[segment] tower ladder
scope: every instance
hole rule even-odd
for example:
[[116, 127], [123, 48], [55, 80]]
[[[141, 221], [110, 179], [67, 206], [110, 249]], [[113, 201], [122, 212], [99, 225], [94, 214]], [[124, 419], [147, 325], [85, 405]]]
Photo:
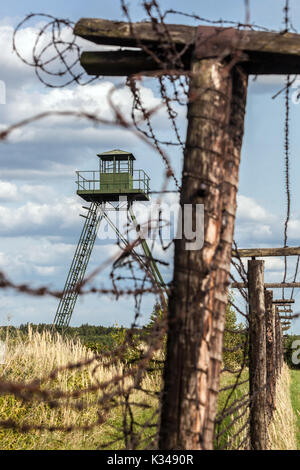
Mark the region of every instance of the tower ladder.
[[59, 329], [63, 329], [68, 327], [75, 305], [78, 295], [76, 288], [83, 280], [95, 241], [100, 223], [103, 216], [102, 212], [98, 212], [99, 203], [93, 201], [88, 209], [88, 214], [81, 217], [86, 218], [82, 231], [65, 284], [62, 296], [60, 300], [54, 320], [53, 326]]

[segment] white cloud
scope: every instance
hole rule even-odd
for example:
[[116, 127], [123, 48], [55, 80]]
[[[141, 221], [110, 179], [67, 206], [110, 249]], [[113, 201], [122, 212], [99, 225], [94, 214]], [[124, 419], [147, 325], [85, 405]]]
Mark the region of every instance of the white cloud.
[[[0, 57], [1, 79], [5, 81], [9, 93], [9, 97], [12, 98], [14, 93], [21, 88], [27, 88], [33, 86], [43, 88], [34, 72], [34, 68], [24, 64], [20, 58], [13, 51], [13, 38], [14, 26], [16, 19], [12, 18], [0, 19], [0, 47], [1, 53]], [[18, 51], [24, 59], [31, 63], [33, 62], [32, 53], [37, 36], [45, 22], [36, 22], [34, 25], [21, 28], [16, 35], [16, 44]], [[48, 44], [52, 37], [52, 33], [50, 29], [40, 37], [37, 53]], [[99, 50], [99, 46], [78, 38], [77, 42], [79, 46], [84, 46], [84, 50]], [[67, 40], [71, 39], [71, 30], [66, 28], [61, 28], [61, 38]], [[54, 56], [54, 51], [47, 47], [43, 56], [44, 61]], [[58, 62], [54, 62], [51, 69], [51, 63], [48, 67], [49, 70], [56, 70], [60, 67]], [[68, 59], [70, 64], [74, 59], [75, 55], [68, 51]], [[78, 64], [77, 69], [77, 73], [81, 67]], [[62, 78], [59, 82], [66, 79]], [[17, 23], [21, 20], [17, 19]]]
[[237, 200], [238, 205], [237, 208], [237, 216], [239, 220], [258, 221], [260, 222], [263, 221], [265, 222], [274, 220], [274, 216], [270, 214], [252, 198], [241, 195], [238, 195]]
[[16, 185], [7, 181], [0, 181], [0, 201], [16, 201], [18, 198], [18, 189]]
[[300, 244], [300, 220], [298, 219], [293, 219], [289, 221], [288, 228], [288, 235], [293, 238], [295, 238], [299, 240], [299, 246]]
[[[94, 114], [99, 118], [111, 122], [114, 118], [114, 113], [109, 103], [108, 94], [113, 88], [112, 100], [118, 111], [122, 113], [126, 118], [130, 117], [132, 104], [132, 95], [128, 88], [115, 89], [113, 83], [108, 81], [102, 81], [83, 87], [77, 86], [70, 89], [52, 89], [46, 93], [42, 92], [22, 89], [16, 91], [12, 101], [2, 108], [0, 128], [5, 129], [7, 123], [14, 123], [39, 113], [55, 111], [70, 111], [75, 113], [83, 111], [87, 113]], [[17, 142], [34, 142], [48, 141], [54, 138], [59, 141], [73, 139], [81, 142], [99, 139], [99, 128], [95, 127], [94, 123], [83, 119], [79, 120], [69, 116], [49, 116], [47, 118], [18, 129], [11, 134], [10, 141]], [[162, 132], [169, 129], [169, 123], [166, 111], [160, 107], [153, 117], [153, 125]], [[154, 95], [151, 89], [141, 86], [141, 94], [146, 108], [151, 109], [157, 106], [162, 102]], [[180, 118], [184, 119], [185, 109], [179, 107]], [[101, 130], [107, 133], [107, 125]], [[114, 129], [115, 136], [119, 130]]]
[[31, 234], [38, 233], [40, 229], [46, 230], [50, 227], [52, 233], [55, 226], [58, 232], [63, 229], [73, 227], [78, 223], [78, 216], [80, 212], [80, 203], [73, 198], [63, 198], [59, 201], [53, 201], [53, 203], [45, 203], [27, 202], [23, 205], [16, 207], [0, 206], [0, 215], [1, 221], [0, 234], [13, 236], [20, 235], [27, 233]]
[[266, 257], [268, 258], [263, 258], [265, 262], [265, 270], [272, 271], [279, 271], [282, 273], [284, 269], [284, 261], [282, 258], [276, 257]]
[[37, 273], [43, 276], [49, 276], [50, 274], [54, 274], [55, 270], [55, 267], [53, 266], [35, 266]]

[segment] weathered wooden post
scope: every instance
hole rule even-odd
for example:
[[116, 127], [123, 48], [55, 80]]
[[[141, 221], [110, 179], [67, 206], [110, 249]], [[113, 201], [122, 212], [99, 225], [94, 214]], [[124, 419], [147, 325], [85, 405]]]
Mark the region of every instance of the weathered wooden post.
[[280, 320], [278, 311], [278, 307], [276, 305], [275, 310], [275, 324], [276, 344], [276, 367], [277, 379], [281, 372], [282, 361], [281, 357], [282, 353], [282, 338]]
[[265, 310], [264, 287], [264, 261], [260, 260], [248, 260], [248, 285], [249, 307], [249, 368], [250, 390], [250, 436], [251, 448], [254, 450], [267, 450], [267, 445], [266, 393], [267, 383], [266, 352], [266, 333]]
[[279, 314], [278, 312], [279, 326], [279, 353], [280, 353], [279, 357], [279, 361], [280, 373], [281, 371], [283, 366], [284, 358], [284, 353], [283, 338], [283, 334], [282, 325], [280, 319]]
[[276, 374], [275, 357], [275, 317], [275, 307], [273, 304], [273, 292], [265, 289], [265, 312], [266, 334], [266, 376], [267, 386], [266, 390], [268, 411], [268, 420], [270, 420], [272, 416], [275, 406], [275, 378]]
[[[182, 180], [181, 205], [183, 212], [186, 204], [204, 204], [205, 211], [204, 228], [204, 245], [201, 250], [189, 251], [186, 248], [187, 239], [175, 240], [175, 250], [173, 287], [169, 302], [169, 327], [161, 421], [160, 449], [212, 449], [213, 435], [219, 385], [219, 377], [222, 360], [222, 341], [227, 301], [227, 285], [230, 266], [232, 239], [233, 235], [240, 154], [242, 139], [246, 97], [247, 76], [240, 69], [227, 70], [224, 64], [215, 60], [194, 60], [192, 67], [192, 80], [190, 92], [191, 101], [188, 110], [188, 128]], [[174, 409], [178, 410], [174, 416]]]

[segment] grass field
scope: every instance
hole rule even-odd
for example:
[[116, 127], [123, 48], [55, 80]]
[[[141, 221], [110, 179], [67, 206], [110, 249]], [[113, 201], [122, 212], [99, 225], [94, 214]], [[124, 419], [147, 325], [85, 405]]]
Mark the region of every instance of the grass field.
[[[106, 402], [107, 406], [104, 422], [86, 430], [72, 428], [92, 425], [97, 422], [99, 407], [98, 400], [103, 399], [104, 392], [99, 390], [86, 392], [80, 397], [61, 398], [64, 406], [58, 408], [42, 400], [28, 401], [9, 395], [0, 395], [0, 420], [10, 420], [19, 425], [31, 425], [40, 426], [42, 430], [33, 430], [23, 433], [18, 430], [0, 428], [0, 450], [8, 450], [95, 449], [105, 447], [108, 442], [118, 440], [106, 448], [113, 449], [124, 449], [124, 443], [122, 431], [124, 410], [124, 393], [132, 383], [132, 379], [128, 378], [120, 385], [111, 384], [105, 393], [116, 391], [119, 398]], [[0, 373], [3, 379], [15, 382], [28, 382], [45, 377], [58, 367], [92, 358], [94, 354], [85, 348], [78, 340], [62, 338], [59, 334], [54, 336], [47, 332], [32, 332], [29, 328], [29, 335], [18, 335], [7, 341], [6, 363], [0, 366]], [[300, 371], [291, 371], [292, 381], [290, 385], [290, 372], [286, 365], [277, 387], [277, 410], [269, 429], [271, 449], [296, 449], [295, 424], [294, 412], [297, 416], [298, 442], [298, 449], [300, 444]], [[121, 363], [107, 367], [104, 360], [97, 360], [97, 370], [94, 370], [95, 362], [81, 369], [64, 370], [56, 377], [43, 383], [43, 389], [54, 392], [59, 389], [66, 393], [85, 389], [99, 383], [103, 384], [124, 371]], [[143, 424], [148, 422], [154, 426], [157, 420], [158, 399], [136, 390], [131, 395], [135, 420], [135, 431], [141, 433], [142, 439], [147, 440], [139, 448], [146, 447], [154, 428], [143, 429]], [[247, 427], [239, 431], [247, 422], [249, 411], [244, 406], [245, 414], [242, 408], [237, 409], [234, 414], [225, 418], [218, 431], [224, 431], [215, 448], [224, 448], [234, 449], [242, 442], [247, 432]], [[228, 389], [220, 393], [218, 408], [220, 412], [224, 407], [243, 397], [248, 391], [248, 382], [238, 387], [230, 397]], [[161, 380], [159, 374], [147, 374], [143, 381], [142, 388], [156, 392], [160, 390]], [[234, 375], [226, 373], [222, 374], [221, 387], [231, 386], [235, 379]], [[59, 430], [49, 431], [42, 427], [70, 427], [69, 432]], [[246, 369], [239, 380], [243, 381], [247, 378], [248, 372]], [[288, 391], [291, 390], [293, 412]], [[138, 407], [141, 403], [146, 404], [148, 408]], [[232, 420], [236, 421], [231, 427]]]
[[291, 398], [292, 406], [294, 411], [296, 422], [296, 433], [297, 445], [297, 449], [300, 450], [300, 370], [291, 370], [291, 387], [290, 385]]
[[[246, 437], [246, 427], [240, 433], [239, 430], [244, 426], [249, 416], [247, 404], [237, 409], [234, 413], [229, 415], [223, 419], [221, 425], [216, 427], [216, 433], [223, 433], [215, 444], [215, 449], [233, 449], [238, 447]], [[225, 390], [219, 393], [218, 408], [218, 414], [222, 413], [223, 407], [227, 408], [238, 400], [243, 400], [243, 396], [249, 392], [249, 384], [247, 382], [238, 386], [233, 392], [230, 390]], [[226, 372], [221, 375], [221, 388], [224, 388], [234, 384], [236, 382], [237, 378], [236, 374], [232, 374]], [[246, 368], [238, 379], [238, 382], [244, 382], [248, 377], [248, 371]], [[237, 420], [234, 424], [233, 422], [237, 417]]]
[[[0, 366], [0, 371], [3, 379], [15, 382], [27, 382], [47, 376], [53, 369], [93, 357], [93, 353], [89, 351], [78, 341], [63, 339], [59, 335], [51, 336], [50, 332], [38, 333], [29, 332], [28, 336], [24, 341], [24, 336], [14, 338], [13, 342], [8, 341], [5, 364]], [[120, 395], [120, 404], [112, 401], [111, 408], [107, 409], [104, 424], [98, 425], [89, 430], [73, 430], [69, 432], [42, 430], [34, 430], [24, 433], [17, 430], [0, 428], [0, 449], [69, 449], [96, 449], [108, 442], [122, 437], [121, 430], [123, 413]], [[69, 398], [64, 400], [64, 407], [55, 408], [44, 401], [27, 402], [12, 395], [4, 395], [0, 397], [0, 420], [12, 420], [18, 425], [31, 424], [42, 426], [55, 426], [71, 427], [88, 426], [97, 421], [99, 405], [96, 401], [103, 397], [103, 392], [97, 391], [83, 394], [80, 398]], [[45, 389], [54, 391], [58, 389], [67, 392], [84, 389], [92, 385], [105, 382], [122, 373], [122, 365], [118, 364], [114, 366], [105, 367], [105, 362], [98, 361], [96, 373], [94, 369], [95, 363], [78, 370], [65, 370], [59, 374], [55, 380], [50, 380], [43, 385]], [[150, 405], [151, 409], [135, 408], [135, 417], [137, 422], [141, 423], [151, 420], [152, 411], [157, 409], [157, 400], [136, 390], [131, 396], [131, 400], [138, 404], [142, 402]], [[149, 390], [157, 390], [159, 385], [155, 376], [151, 375], [146, 377], [142, 385]], [[123, 393], [131, 384], [131, 379], [126, 379], [121, 385]], [[121, 441], [109, 446], [112, 449], [122, 448], [125, 444]], [[114, 391], [113, 387], [118, 385], [111, 385], [106, 393]], [[75, 409], [74, 405], [80, 405], [80, 409]], [[148, 437], [146, 432], [144, 438]]]
[[297, 431], [295, 415], [292, 404], [293, 395], [290, 394], [291, 388], [291, 371], [285, 363], [282, 369], [281, 375], [276, 386], [276, 401], [275, 403], [276, 409], [274, 413], [272, 422], [270, 424], [269, 429], [270, 449], [275, 450], [297, 450], [297, 440], [296, 433]]
[[[296, 410], [300, 410], [300, 371], [290, 371], [286, 364], [284, 364], [281, 375], [277, 383], [276, 391], [276, 411], [274, 412], [272, 420], [268, 427], [269, 447], [270, 450], [296, 450], [300, 443], [300, 413]], [[247, 427], [243, 429], [249, 417], [249, 409], [240, 407], [235, 413], [225, 418], [223, 422], [220, 430], [228, 428], [220, 440], [217, 447], [222, 448], [226, 445], [226, 448], [233, 449], [237, 448], [244, 439], [248, 431]], [[236, 400], [241, 400], [244, 395], [248, 392], [248, 382], [239, 386], [234, 392], [230, 398], [229, 405]], [[223, 374], [221, 385], [223, 387], [234, 383], [235, 377], [231, 374]], [[228, 398], [229, 391], [220, 392], [218, 409], [219, 407], [219, 412]], [[248, 371], [245, 370], [239, 380], [241, 382], [247, 379]], [[238, 417], [238, 420], [230, 427], [231, 422]], [[297, 414], [298, 423], [295, 416]]]

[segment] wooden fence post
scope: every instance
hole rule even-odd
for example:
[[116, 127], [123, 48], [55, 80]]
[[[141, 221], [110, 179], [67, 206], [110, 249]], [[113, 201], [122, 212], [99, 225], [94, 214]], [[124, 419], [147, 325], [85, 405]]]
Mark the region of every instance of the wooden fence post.
[[274, 408], [275, 406], [276, 393], [277, 373], [277, 344], [276, 325], [276, 307], [273, 303], [272, 309], [273, 329], [273, 348], [274, 368], [274, 374], [273, 378], [274, 386]]
[[252, 450], [267, 450], [267, 430], [266, 407], [266, 334], [265, 311], [264, 286], [264, 261], [260, 260], [248, 260], [248, 285], [249, 307], [249, 368], [250, 390], [250, 441]]
[[188, 250], [186, 246], [188, 240], [184, 237], [175, 241], [173, 285], [169, 300], [167, 355], [165, 364], [159, 444], [159, 449], [212, 449], [222, 356], [222, 346], [226, 307], [228, 299], [228, 283], [231, 258], [240, 154], [243, 133], [247, 86], [247, 75], [236, 67], [229, 69], [222, 63], [214, 59], [200, 60], [195, 59], [192, 64], [192, 77], [190, 91], [190, 103], [188, 107], [188, 127], [182, 176], [181, 207], [183, 212], [186, 204], [204, 204], [204, 244], [202, 249]]
[[282, 325], [280, 319], [279, 313], [278, 312], [279, 328], [279, 349], [280, 353], [279, 360], [280, 372], [281, 372], [283, 364], [284, 357], [283, 340], [283, 336]]
[[279, 377], [281, 372], [281, 368], [283, 363], [282, 354], [283, 354], [282, 341], [282, 334], [280, 320], [278, 311], [278, 307], [275, 307], [276, 314], [275, 317], [275, 324], [276, 344], [276, 367], [277, 377]]
[[276, 352], [275, 347], [275, 307], [273, 304], [273, 291], [265, 290], [265, 311], [266, 333], [266, 373], [267, 387], [266, 391], [267, 395], [268, 417], [269, 422], [275, 408], [275, 395], [276, 373], [276, 360], [275, 356]]

